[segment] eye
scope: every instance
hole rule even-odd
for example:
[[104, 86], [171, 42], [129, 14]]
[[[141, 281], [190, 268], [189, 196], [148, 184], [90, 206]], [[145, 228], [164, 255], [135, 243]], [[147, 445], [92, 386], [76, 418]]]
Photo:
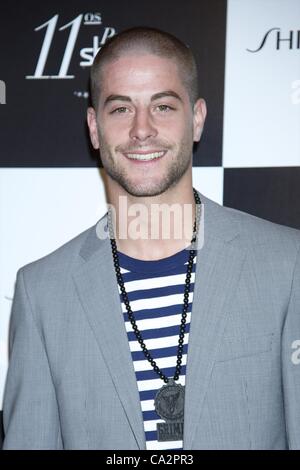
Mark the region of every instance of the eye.
[[127, 113], [125, 112], [129, 110], [127, 108], [123, 106], [124, 107], [119, 107], [111, 111], [110, 114], [116, 113], [117, 114], [122, 114]]
[[158, 105], [157, 107], [160, 111], [167, 112], [171, 110], [174, 110], [174, 108], [168, 105], [162, 104], [163, 105]]

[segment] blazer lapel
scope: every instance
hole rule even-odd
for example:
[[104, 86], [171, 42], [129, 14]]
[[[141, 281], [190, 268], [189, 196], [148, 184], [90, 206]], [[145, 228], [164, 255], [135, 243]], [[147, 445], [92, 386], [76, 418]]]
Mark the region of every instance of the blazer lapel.
[[[73, 276], [77, 289], [79, 297], [90, 325], [95, 335], [99, 347], [109, 370], [117, 393], [122, 404], [139, 449], [145, 449], [145, 437], [141, 407], [134, 368], [128, 342], [119, 295], [118, 286], [112, 259], [110, 239], [100, 240], [97, 236], [95, 226], [89, 233], [87, 240], [81, 250], [81, 255], [86, 261]], [[106, 214], [99, 222], [103, 223], [106, 219]]]
[[224, 210], [214, 203], [200, 194], [201, 199], [204, 204], [204, 210], [201, 215], [201, 224], [204, 220], [204, 240], [203, 247], [198, 251], [189, 340], [186, 375], [184, 427], [184, 449], [191, 449], [197, 428], [201, 421], [201, 413], [213, 366], [225, 326], [232, 297], [236, 290], [245, 257], [245, 253], [236, 245], [229, 242], [238, 235], [234, 222], [227, 213], [224, 217]]

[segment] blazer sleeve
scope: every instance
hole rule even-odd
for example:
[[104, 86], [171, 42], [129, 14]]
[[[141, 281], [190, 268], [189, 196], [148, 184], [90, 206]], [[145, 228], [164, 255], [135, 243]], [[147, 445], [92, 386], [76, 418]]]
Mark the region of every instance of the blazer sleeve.
[[61, 435], [57, 402], [46, 352], [40, 333], [37, 327], [24, 279], [24, 268], [20, 268], [17, 273], [16, 285], [12, 308], [9, 335], [9, 366], [4, 394], [3, 411], [3, 419], [4, 435], [3, 450], [10, 449], [62, 449], [63, 445]]
[[299, 248], [295, 266], [289, 303], [282, 332], [282, 372], [286, 429], [288, 445], [288, 449], [300, 449], [300, 251]]

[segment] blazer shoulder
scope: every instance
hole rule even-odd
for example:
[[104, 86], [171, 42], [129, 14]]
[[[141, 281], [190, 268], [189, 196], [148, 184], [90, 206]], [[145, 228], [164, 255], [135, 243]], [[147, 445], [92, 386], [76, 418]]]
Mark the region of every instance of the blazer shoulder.
[[237, 226], [244, 244], [260, 247], [270, 248], [270, 250], [286, 253], [288, 251], [294, 253], [300, 250], [300, 230], [292, 227], [270, 221], [236, 209], [223, 206], [223, 209]]
[[43, 279], [51, 276], [52, 280], [56, 276], [60, 277], [65, 275], [72, 270], [73, 267], [80, 263], [80, 258], [79, 254], [82, 246], [93, 231], [95, 231], [96, 224], [94, 224], [51, 252], [40, 258], [22, 266], [18, 270], [17, 275], [22, 271], [26, 278], [38, 283]]
[[255, 248], [263, 247], [266, 251], [270, 250], [279, 252], [295, 254], [295, 250], [299, 250], [300, 244], [300, 230], [292, 227], [270, 221], [234, 208], [224, 206], [206, 197], [200, 193], [205, 206], [205, 217], [209, 222], [211, 229], [210, 233], [223, 238], [234, 239], [239, 234], [239, 243], [246, 248]]

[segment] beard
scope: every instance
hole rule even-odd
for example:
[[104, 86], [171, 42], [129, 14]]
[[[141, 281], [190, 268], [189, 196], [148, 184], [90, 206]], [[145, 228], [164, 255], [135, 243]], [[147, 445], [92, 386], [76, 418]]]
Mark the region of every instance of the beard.
[[[136, 197], [158, 196], [176, 185], [186, 173], [191, 163], [193, 151], [193, 137], [192, 132], [186, 134], [177, 146], [172, 146], [166, 142], [155, 140], [147, 142], [147, 148], [157, 148], [167, 150], [173, 154], [172, 158], [168, 159], [168, 163], [163, 173], [158, 180], [148, 176], [148, 171], [145, 172], [145, 177], [143, 181], [136, 182], [134, 178], [129, 174], [128, 170], [118, 163], [118, 158], [113, 158], [113, 154], [105, 139], [98, 130], [99, 140], [100, 145], [99, 148], [103, 166], [107, 174], [115, 181], [129, 194]], [[117, 146], [115, 155], [119, 152], [133, 153], [142, 148], [137, 146], [133, 148], [129, 146]], [[164, 155], [161, 159], [168, 158], [168, 155]]]

